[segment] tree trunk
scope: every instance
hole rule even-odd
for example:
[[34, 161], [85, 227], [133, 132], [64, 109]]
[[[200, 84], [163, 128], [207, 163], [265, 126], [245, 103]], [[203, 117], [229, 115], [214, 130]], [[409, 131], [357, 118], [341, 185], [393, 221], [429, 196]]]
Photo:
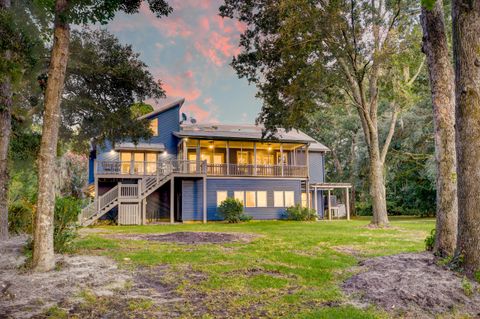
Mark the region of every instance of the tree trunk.
[[[8, 185], [9, 181], [8, 168], [8, 151], [11, 132], [11, 110], [13, 102], [12, 100], [11, 81], [9, 74], [4, 74], [0, 79], [0, 240], [4, 240], [8, 239]], [[10, 0], [0, 0], [0, 10], [8, 10], [11, 5]], [[10, 60], [10, 52], [7, 50], [4, 54], [3, 58], [6, 60]]]
[[[370, 193], [372, 200], [373, 215], [371, 223], [374, 226], [383, 227], [388, 225], [389, 223], [387, 211], [385, 183], [384, 182], [383, 165], [380, 160], [375, 154], [370, 154], [370, 172], [369, 176], [370, 182]], [[375, 150], [370, 152], [375, 153]]]
[[455, 138], [455, 125], [454, 79], [445, 29], [443, 6], [442, 0], [437, 0], [433, 9], [429, 10], [422, 7], [421, 22], [424, 34], [422, 51], [426, 54], [430, 81], [434, 117], [435, 139], [435, 154], [437, 171], [436, 186], [436, 235], [434, 253], [439, 256], [444, 257], [453, 255], [456, 246], [458, 209], [457, 204], [457, 192]]
[[53, 269], [55, 265], [53, 240], [54, 218], [54, 204], [55, 200], [54, 183], [53, 184], [55, 171], [54, 168], [57, 151], [58, 133], [60, 121], [60, 105], [64, 84], [66, 69], [68, 60], [70, 32], [68, 23], [63, 22], [61, 17], [67, 7], [67, 0], [56, 0], [54, 32], [54, 39], [48, 75], [48, 80], [45, 95], [45, 109], [44, 113], [42, 135], [39, 158], [39, 173], [38, 196], [36, 220], [34, 239], [33, 266], [34, 270], [39, 271], [48, 271]]
[[454, 0], [452, 4], [453, 34], [453, 42], [455, 66], [456, 116], [457, 173], [458, 177], [458, 226], [457, 249], [456, 254], [463, 257], [464, 267], [468, 275], [480, 270], [480, 1], [472, 1]]

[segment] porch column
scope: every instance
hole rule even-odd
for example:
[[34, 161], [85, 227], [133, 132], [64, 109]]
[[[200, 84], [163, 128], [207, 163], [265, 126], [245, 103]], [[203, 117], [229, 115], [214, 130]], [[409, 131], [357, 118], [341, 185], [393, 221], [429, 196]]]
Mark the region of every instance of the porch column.
[[143, 198], [142, 205], [143, 203], [142, 208], [142, 225], [146, 225], [146, 211], [147, 199], [145, 198], [144, 200]]
[[309, 169], [309, 150], [308, 143], [305, 147], [305, 152], [306, 164], [307, 170], [306, 174], [307, 172], [307, 177], [310, 178]]
[[345, 190], [346, 200], [346, 204], [345, 202], [346, 208], [347, 220], [350, 220], [350, 210], [349, 191], [349, 187], [346, 187]]
[[174, 205], [175, 201], [174, 186], [174, 178], [172, 175], [171, 179], [170, 190], [170, 223], [173, 224], [175, 220], [174, 219]]
[[257, 175], [257, 155], [256, 142], [254, 142], [254, 174], [252, 175]]
[[200, 145], [200, 140], [197, 140], [196, 153], [196, 164], [195, 166], [197, 170], [197, 173], [201, 172], [200, 171], [200, 161], [201, 157], [200, 154], [201, 150]]
[[307, 206], [310, 210], [311, 206], [311, 201], [310, 186], [309, 181], [306, 181], [306, 188], [307, 202]]
[[203, 198], [202, 202], [203, 208], [203, 223], [206, 223], [207, 221], [207, 187], [206, 178], [204, 175], [203, 180]]
[[229, 145], [229, 141], [227, 141], [226, 144], [226, 175], [230, 175], [230, 154]]
[[331, 207], [331, 191], [332, 190], [328, 189], [328, 193], [327, 197], [328, 196], [327, 200], [328, 204], [328, 210], [329, 220], [332, 220]]
[[315, 185], [314, 189], [315, 203], [315, 210], [318, 216], [318, 197], [317, 188]]
[[283, 157], [283, 145], [284, 144], [280, 143], [280, 158], [281, 172], [281, 176], [284, 176]]
[[182, 139], [182, 158], [183, 160], [187, 160], [188, 159], [187, 154], [187, 150], [186, 139]]

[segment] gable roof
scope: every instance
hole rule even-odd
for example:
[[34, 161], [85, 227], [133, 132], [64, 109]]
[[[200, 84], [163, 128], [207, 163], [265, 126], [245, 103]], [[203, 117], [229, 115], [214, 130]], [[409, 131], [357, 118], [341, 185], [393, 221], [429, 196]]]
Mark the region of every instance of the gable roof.
[[185, 98], [181, 98], [173, 101], [165, 105], [159, 106], [160, 107], [155, 107], [153, 111], [138, 118], [139, 120], [151, 117], [168, 110], [178, 105], [181, 107], [184, 103], [185, 102]]
[[[180, 132], [173, 133], [178, 137], [216, 138], [244, 140], [262, 140], [262, 132], [264, 128], [262, 125], [235, 125], [213, 124], [182, 124]], [[276, 139], [283, 142], [304, 143], [315, 145], [318, 151], [328, 151], [329, 149], [325, 146], [301, 131], [299, 130], [292, 130], [287, 132], [284, 128], [279, 128], [275, 136]]]

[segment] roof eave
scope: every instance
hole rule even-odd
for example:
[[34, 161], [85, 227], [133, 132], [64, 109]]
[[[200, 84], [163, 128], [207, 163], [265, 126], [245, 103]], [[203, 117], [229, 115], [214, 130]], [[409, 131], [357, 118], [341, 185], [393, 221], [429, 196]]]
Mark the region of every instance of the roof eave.
[[180, 105], [180, 107], [184, 104], [185, 100], [185, 98], [181, 98], [173, 101], [172, 102], [165, 105], [149, 113], [139, 117], [136, 119], [140, 120], [154, 116], [158, 114], [166, 111], [178, 105]]

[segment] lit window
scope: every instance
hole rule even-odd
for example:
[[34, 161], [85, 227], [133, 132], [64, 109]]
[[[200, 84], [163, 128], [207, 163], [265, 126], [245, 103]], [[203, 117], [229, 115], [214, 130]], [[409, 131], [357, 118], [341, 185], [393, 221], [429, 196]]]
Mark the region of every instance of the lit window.
[[217, 191], [217, 206], [220, 206], [222, 202], [226, 200], [228, 196], [227, 191]]
[[257, 207], [267, 207], [267, 192], [265, 191], [258, 191], [257, 194]]
[[303, 192], [301, 195], [301, 205], [302, 207], [306, 207], [308, 206], [307, 193]]
[[284, 204], [284, 196], [283, 191], [274, 191], [274, 207], [285, 207]]
[[243, 204], [244, 204], [244, 192], [242, 191], [235, 191], [234, 194], [234, 198], [238, 200]]
[[247, 191], [246, 194], [246, 207], [256, 207], [256, 195], [254, 191]]
[[292, 191], [285, 191], [285, 207], [290, 207], [295, 205], [294, 196], [294, 192]]
[[150, 130], [152, 131], [152, 135], [154, 136], [158, 136], [158, 118], [156, 118], [150, 121]]

